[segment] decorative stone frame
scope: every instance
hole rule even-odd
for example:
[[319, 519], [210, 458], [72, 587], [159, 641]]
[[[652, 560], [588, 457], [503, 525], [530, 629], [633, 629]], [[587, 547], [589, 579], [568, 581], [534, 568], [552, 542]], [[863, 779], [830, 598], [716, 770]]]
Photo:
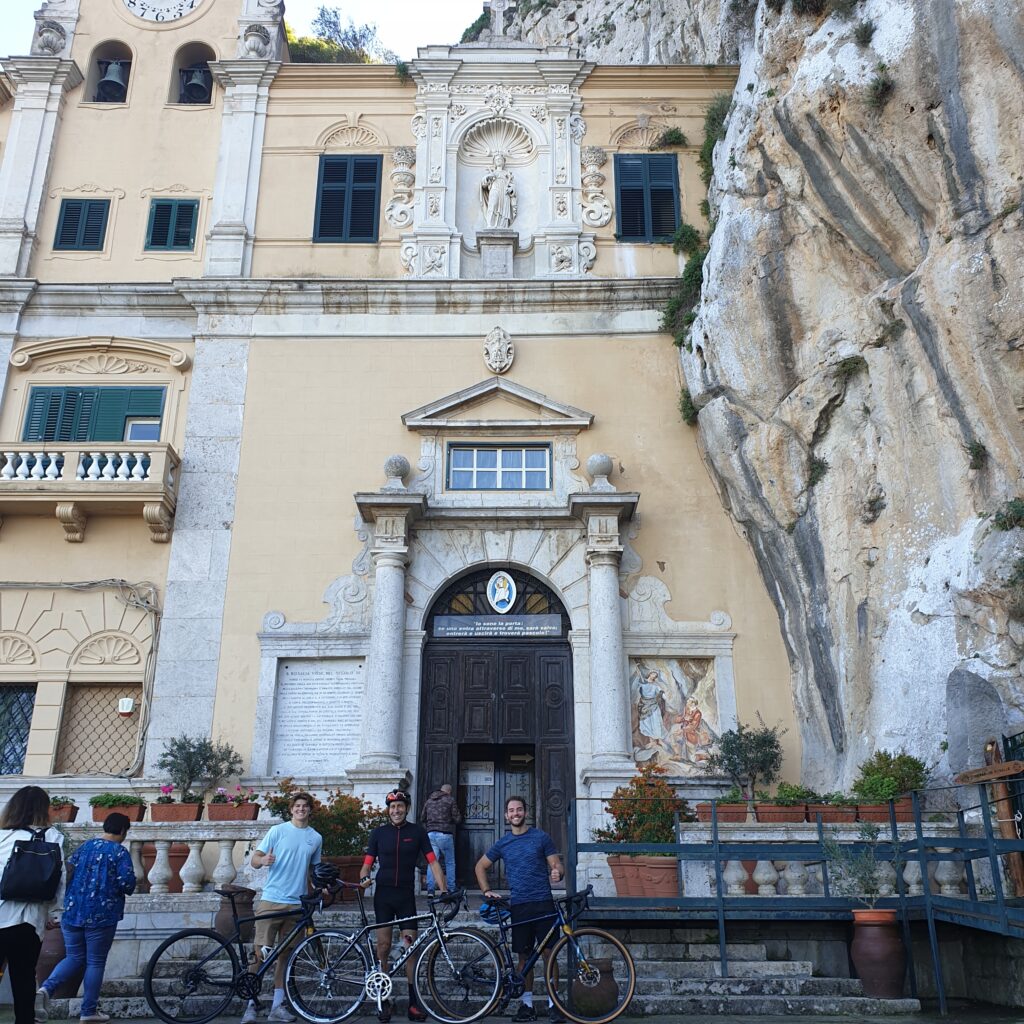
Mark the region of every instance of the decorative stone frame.
[[[195, 229], [195, 244], [191, 250], [163, 250], [146, 248], [146, 229], [141, 233], [135, 258], [138, 261], [156, 260], [162, 262], [178, 262], [203, 261], [205, 252], [205, 243], [212, 193], [209, 189], [191, 188], [184, 184], [176, 183], [165, 187], [150, 187], [140, 190], [139, 197], [144, 200], [163, 199], [196, 200], [198, 205]], [[146, 210], [146, 223], [149, 224], [149, 209], [147, 205]], [[184, 109], [186, 105], [175, 105], [175, 109]]]
[[[102, 249], [96, 250], [70, 250], [58, 249], [54, 247], [55, 238], [39, 238], [40, 257], [45, 261], [67, 260], [74, 261], [103, 260], [108, 262], [111, 257], [117, 217], [120, 201], [124, 199], [126, 194], [124, 190], [119, 188], [105, 188], [101, 186], [88, 183], [73, 187], [62, 187], [50, 190], [47, 197], [57, 202], [58, 206], [66, 199], [109, 199], [109, 208]], [[55, 223], [55, 231], [60, 219], [58, 211], [58, 219]]]

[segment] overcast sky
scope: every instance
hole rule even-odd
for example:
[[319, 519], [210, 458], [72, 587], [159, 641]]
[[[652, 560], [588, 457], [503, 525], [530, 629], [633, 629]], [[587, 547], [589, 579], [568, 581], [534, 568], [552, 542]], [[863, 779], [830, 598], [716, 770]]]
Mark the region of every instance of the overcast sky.
[[[350, 0], [325, 5], [339, 7], [344, 17], [351, 17], [357, 24], [374, 23], [378, 26], [380, 38], [384, 45], [406, 59], [415, 57], [416, 47], [436, 43], [456, 43], [464, 30], [483, 10], [483, 0], [444, 0], [440, 3], [429, 3], [424, 0]], [[33, 31], [33, 12], [41, 6], [41, 0], [0, 0], [0, 55], [14, 55], [28, 53]], [[286, 0], [286, 19], [298, 34], [306, 34], [320, 4], [317, 0]], [[103, 0], [81, 0], [82, 5], [98, 3]], [[219, 0], [204, 0], [208, 3]]]

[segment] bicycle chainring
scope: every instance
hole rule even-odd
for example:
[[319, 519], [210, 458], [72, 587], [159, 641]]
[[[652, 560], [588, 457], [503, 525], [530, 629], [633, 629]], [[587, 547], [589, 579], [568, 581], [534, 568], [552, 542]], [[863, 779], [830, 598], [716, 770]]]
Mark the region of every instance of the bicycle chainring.
[[520, 976], [510, 973], [506, 975], [503, 987], [503, 998], [507, 997], [507, 1002], [521, 997], [525, 988], [525, 980]]
[[390, 997], [392, 990], [392, 979], [386, 972], [374, 970], [368, 974], [365, 984], [365, 991], [368, 998], [374, 1001], [383, 1001]]
[[259, 996], [262, 985], [262, 980], [258, 975], [248, 972], [243, 972], [236, 979], [235, 986], [235, 990], [238, 997], [244, 1000], [256, 1000]]

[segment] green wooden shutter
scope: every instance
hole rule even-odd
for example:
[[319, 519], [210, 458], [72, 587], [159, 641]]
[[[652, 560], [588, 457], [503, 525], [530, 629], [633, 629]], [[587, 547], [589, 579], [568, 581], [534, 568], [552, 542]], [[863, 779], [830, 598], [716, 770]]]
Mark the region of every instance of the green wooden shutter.
[[321, 156], [318, 185], [318, 193], [314, 241], [343, 241], [345, 236], [345, 210], [348, 193], [349, 173], [349, 157], [329, 156]]
[[176, 213], [173, 231], [170, 241], [171, 246], [175, 249], [184, 250], [192, 250], [194, 246], [198, 205], [198, 201], [177, 201], [175, 213]]
[[347, 228], [347, 240], [354, 242], [373, 242], [377, 241], [380, 181], [382, 158], [375, 156], [355, 156], [351, 162], [351, 185], [349, 197], [350, 207]]
[[77, 200], [62, 200], [56, 235], [54, 243], [54, 249], [76, 249], [79, 235], [79, 230], [84, 210], [84, 202]]
[[615, 160], [618, 224], [618, 237], [624, 240], [642, 240], [646, 238], [644, 178], [643, 156], [616, 155]]
[[647, 156], [649, 206], [650, 210], [650, 235], [652, 240], [666, 240], [673, 236], [678, 225], [678, 173], [675, 153]]
[[24, 431], [24, 440], [45, 442], [62, 441], [90, 441], [89, 428], [100, 388], [32, 388]]
[[85, 216], [82, 228], [81, 243], [79, 248], [87, 250], [101, 250], [103, 246], [106, 225], [110, 202], [106, 200], [98, 201], [89, 200], [86, 204]]
[[174, 207], [173, 202], [154, 200], [151, 204], [146, 246], [147, 249], [162, 249], [167, 247], [170, 235], [171, 223]]
[[23, 441], [39, 441], [52, 440], [55, 436], [60, 413], [64, 388], [45, 388], [33, 387], [30, 393], [28, 410], [23, 432]]
[[153, 200], [151, 205], [146, 244], [148, 250], [192, 250], [194, 246], [198, 206], [198, 200]]
[[164, 389], [157, 387], [141, 387], [137, 388], [101, 388], [89, 431], [89, 441], [122, 442], [125, 432], [125, 422], [128, 417], [159, 417], [163, 411]]
[[103, 250], [110, 200], [81, 200], [63, 199], [61, 205], [54, 245], [54, 249], [63, 250]]
[[378, 237], [379, 221], [380, 187], [382, 164], [382, 156], [325, 156], [321, 157], [318, 177], [316, 210], [313, 240], [327, 242], [376, 242]]

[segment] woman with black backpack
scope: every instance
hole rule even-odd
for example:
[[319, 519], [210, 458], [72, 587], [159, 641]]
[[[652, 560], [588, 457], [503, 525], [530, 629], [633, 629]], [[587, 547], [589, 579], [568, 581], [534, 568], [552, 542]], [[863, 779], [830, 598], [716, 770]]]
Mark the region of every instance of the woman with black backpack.
[[[63, 897], [64, 877], [60, 854], [63, 838], [58, 830], [49, 826], [49, 797], [41, 787], [27, 785], [14, 793], [0, 816], [0, 960], [7, 960], [15, 1013], [14, 1024], [33, 1024], [36, 986], [35, 971], [45, 927], [55, 926], [50, 913], [60, 905]], [[41, 853], [27, 851], [30, 845], [38, 847]]]

